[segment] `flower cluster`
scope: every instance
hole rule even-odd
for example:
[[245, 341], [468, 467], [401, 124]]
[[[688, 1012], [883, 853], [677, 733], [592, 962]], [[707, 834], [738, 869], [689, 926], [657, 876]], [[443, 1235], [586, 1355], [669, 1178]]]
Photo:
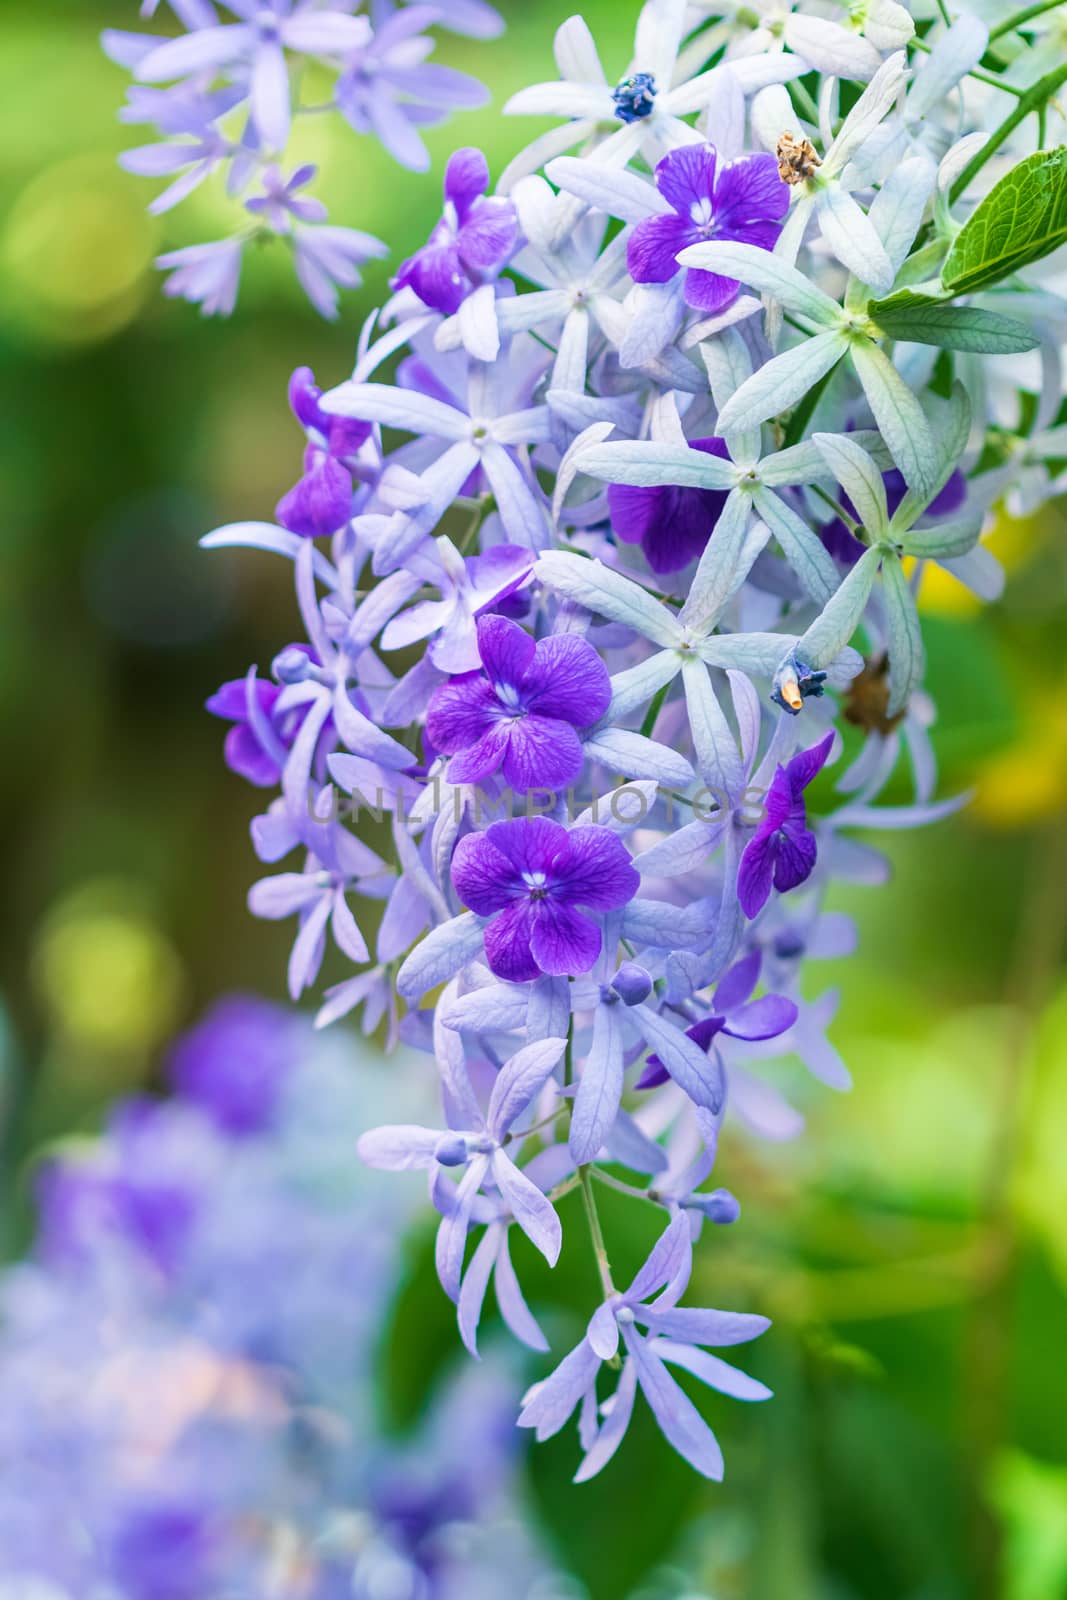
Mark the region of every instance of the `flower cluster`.
[[438, 1600], [499, 1595], [505, 1564], [509, 1581], [546, 1570], [518, 1531], [507, 1415], [514, 1410], [514, 1383], [499, 1363], [447, 1383], [435, 1410], [411, 1439], [388, 1439], [379, 1429], [373, 1384], [373, 1356], [396, 1277], [396, 1246], [407, 1208], [387, 1207], [349, 1154], [376, 1077], [278, 1007], [238, 996], [221, 1003], [178, 1047], [172, 1060], [173, 1100], [122, 1104], [101, 1141], [50, 1161], [40, 1178], [41, 1227], [33, 1255], [0, 1277], [4, 1318], [0, 1349], [0, 1591], [59, 1600], [221, 1600], [224, 1595], [299, 1595], [311, 1600], [392, 1595]]
[[[478, 152], [460, 151], [448, 166], [445, 215], [362, 337], [352, 378], [321, 394], [307, 370], [294, 375], [293, 406], [308, 438], [303, 475], [270, 522], [220, 528], [205, 544], [258, 546], [291, 560], [305, 637], [218, 694], [230, 765], [276, 794], [251, 827], [256, 852], [273, 870], [250, 890], [253, 914], [297, 921], [288, 975], [294, 999], [315, 981], [330, 941], [360, 969], [327, 992], [319, 1023], [361, 1008], [364, 1026], [426, 1052], [441, 1084], [442, 1126], [393, 1125], [365, 1134], [359, 1149], [374, 1167], [426, 1169], [439, 1224], [437, 1270], [472, 1352], [490, 1276], [504, 1322], [532, 1350], [548, 1347], [513, 1269], [508, 1239], [518, 1227], [552, 1265], [563, 1244], [558, 1198], [579, 1187], [600, 1270], [584, 1338], [529, 1395], [519, 1422], [547, 1436], [579, 1408], [584, 1479], [617, 1450], [640, 1387], [668, 1440], [704, 1475], [721, 1476], [719, 1447], [675, 1372], [747, 1401], [768, 1391], [708, 1351], [761, 1333], [762, 1316], [685, 1305], [694, 1242], [704, 1222], [733, 1224], [739, 1202], [710, 1180], [725, 1119], [773, 1141], [794, 1136], [803, 1122], [766, 1063], [790, 1055], [834, 1090], [850, 1078], [827, 1032], [837, 1006], [808, 965], [852, 950], [854, 926], [825, 904], [835, 882], [882, 883], [886, 863], [855, 831], [918, 826], [949, 815], [964, 797], [938, 798], [918, 599], [932, 563], [988, 600], [999, 592], [1001, 569], [980, 538], [996, 504], [1020, 486], [1041, 496], [1034, 462], [1067, 455], [1058, 409], [1066, 308], [1038, 262], [1062, 240], [1067, 151], [1031, 152], [1036, 119], [1067, 68], [1039, 77], [1014, 23], [990, 30], [969, 8], [919, 21], [894, 1], [844, 11], [731, 7], [725, 20], [686, 0], [648, 0], [639, 14], [633, 58], [613, 87], [584, 21], [571, 17], [555, 36], [560, 79], [523, 91], [505, 109], [566, 119], [511, 163], [492, 198]], [[596, 1206], [602, 1184], [661, 1209], [660, 1241], [628, 1289], [615, 1284]], [[380, 853], [360, 835], [364, 808], [388, 823]]]
[[[195, 0], [169, 0], [184, 33], [176, 38], [107, 30], [103, 49], [135, 78], [120, 116], [126, 124], [154, 127], [158, 139], [125, 152], [120, 163], [137, 176], [170, 180], [148, 209], [156, 215], [170, 210], [216, 174], [223, 179], [226, 194], [242, 209], [240, 226], [231, 237], [164, 253], [156, 264], [170, 273], [164, 292], [199, 304], [204, 314], [229, 314], [235, 305], [245, 250], [255, 241], [281, 239], [291, 248], [297, 277], [313, 306], [327, 319], [337, 316], [338, 289], [357, 287], [363, 262], [387, 254], [387, 247], [364, 231], [328, 224], [325, 204], [308, 192], [317, 168], [286, 161], [294, 119], [335, 112], [357, 133], [374, 135], [394, 159], [411, 170], [428, 170], [430, 158], [419, 129], [442, 122], [452, 111], [480, 106], [488, 99], [483, 86], [469, 75], [429, 60], [436, 42], [428, 30], [435, 25], [477, 37], [493, 37], [504, 24], [486, 0], [435, 0], [431, 6], [378, 0], [371, 17], [357, 12], [358, 0]], [[154, 16], [158, 0], [144, 0], [142, 14]], [[307, 91], [307, 78], [322, 86]]]

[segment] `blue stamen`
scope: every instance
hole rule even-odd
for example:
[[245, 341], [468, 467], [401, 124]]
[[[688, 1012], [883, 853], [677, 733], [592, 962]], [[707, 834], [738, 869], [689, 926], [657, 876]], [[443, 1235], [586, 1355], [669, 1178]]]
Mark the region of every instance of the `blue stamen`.
[[622, 79], [613, 92], [613, 98], [617, 117], [627, 124], [648, 117], [654, 108], [656, 90], [654, 76], [648, 73], [639, 72]]

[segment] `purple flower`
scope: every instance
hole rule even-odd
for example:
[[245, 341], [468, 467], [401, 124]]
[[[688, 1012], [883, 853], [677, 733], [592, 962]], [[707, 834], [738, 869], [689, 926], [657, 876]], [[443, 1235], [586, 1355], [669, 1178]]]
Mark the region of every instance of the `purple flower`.
[[205, 1125], [179, 1106], [141, 1099], [123, 1101], [111, 1119], [107, 1147], [89, 1158], [60, 1158], [43, 1169], [38, 1192], [41, 1214], [39, 1253], [49, 1264], [89, 1265], [102, 1248], [120, 1250], [151, 1265], [154, 1270], [168, 1276], [178, 1268], [207, 1185], [217, 1176], [217, 1159], [221, 1147], [211, 1138]]
[[139, 62], [137, 74], [144, 82], [162, 82], [210, 70], [239, 69], [247, 78], [252, 122], [261, 141], [268, 149], [281, 150], [288, 140], [291, 116], [291, 90], [285, 50], [313, 55], [343, 53], [363, 46], [371, 30], [367, 19], [320, 9], [310, 0], [292, 6], [288, 0], [265, 4], [260, 0], [234, 0], [228, 7], [246, 20], [241, 23], [202, 27], [185, 36], [158, 44]]
[[463, 557], [447, 537], [436, 540], [433, 555], [423, 558], [436, 564], [431, 580], [439, 587], [442, 599], [419, 601], [389, 621], [381, 636], [383, 650], [399, 649], [430, 637], [427, 655], [438, 671], [456, 674], [475, 670], [481, 662], [475, 620], [491, 607], [497, 608], [513, 599], [525, 602], [518, 592], [529, 582], [535, 557], [530, 548], [509, 544], [494, 545], [479, 556]]
[[[764, 1316], [676, 1306], [689, 1281], [692, 1262], [690, 1225], [681, 1214], [672, 1219], [628, 1289], [604, 1302], [590, 1320], [585, 1338], [545, 1380], [529, 1391], [518, 1425], [534, 1428], [539, 1441], [557, 1434], [579, 1403], [582, 1407], [582, 1435], [588, 1449], [574, 1481], [585, 1482], [605, 1467], [623, 1439], [630, 1420], [637, 1387], [641, 1388], [667, 1441], [703, 1476], [720, 1481], [724, 1470], [722, 1454], [713, 1432], [670, 1374], [666, 1362], [680, 1367], [721, 1392], [750, 1402], [771, 1397], [767, 1387], [699, 1347], [736, 1345], [760, 1336], [770, 1324]], [[615, 1396], [603, 1422], [597, 1427], [596, 1381], [602, 1362], [616, 1360], [621, 1339], [626, 1353]]]
[[298, 1063], [300, 1050], [307, 1045], [302, 1025], [291, 1012], [251, 995], [233, 995], [218, 1002], [200, 1023], [179, 1039], [170, 1056], [169, 1075], [178, 1095], [202, 1107], [224, 1133], [238, 1136], [261, 1132], [274, 1125], [283, 1087]]
[[[651, 570], [658, 574], [679, 571], [701, 555], [714, 529], [728, 497], [727, 492], [672, 485], [636, 486], [613, 484], [607, 490], [609, 512], [614, 533], [626, 543], [640, 543]], [[723, 439], [711, 436], [688, 441], [691, 448], [728, 461], [730, 454]]]
[[[676, 255], [688, 246], [712, 240], [729, 240], [772, 250], [789, 204], [789, 189], [779, 176], [776, 158], [768, 154], [747, 155], [721, 165], [714, 145], [685, 145], [666, 154], [655, 169], [655, 185], [673, 209], [673, 215], [667, 213], [640, 221], [634, 228], [627, 245], [627, 264], [635, 283], [667, 283], [680, 271]], [[684, 293], [687, 304], [712, 315], [721, 311], [738, 296], [739, 282], [705, 270], [689, 269], [686, 273]]]
[[350, 519], [353, 489], [351, 464], [373, 429], [370, 423], [329, 415], [318, 406], [322, 391], [315, 383], [313, 371], [307, 366], [294, 370], [289, 383], [289, 404], [308, 437], [302, 478], [278, 503], [275, 513], [282, 526], [304, 537], [328, 537]]
[[507, 260], [519, 236], [515, 209], [507, 199], [486, 196], [490, 176], [485, 156], [475, 148], [456, 150], [447, 163], [444, 187], [445, 204], [443, 215], [431, 234], [428, 243], [403, 263], [392, 285], [397, 289], [410, 286], [423, 303], [446, 314], [454, 314], [475, 286], [500, 268]]
[[326, 219], [327, 211], [322, 201], [309, 196], [301, 196], [299, 191], [307, 187], [316, 177], [317, 168], [310, 164], [299, 167], [286, 179], [278, 165], [271, 163], [262, 171], [261, 178], [263, 193], [246, 201], [244, 209], [263, 220], [266, 227], [276, 234], [287, 234], [291, 232], [293, 218], [308, 222], [317, 222]]
[[601, 929], [576, 907], [602, 911], [618, 909], [632, 900], [641, 881], [620, 838], [605, 827], [593, 825], [568, 829], [544, 817], [495, 822], [483, 833], [468, 835], [459, 841], [452, 861], [453, 882], [463, 901], [478, 915], [492, 918], [485, 930], [485, 952], [489, 966], [498, 977], [517, 982], [532, 980], [541, 974], [578, 975], [591, 970], [601, 950]]
[[779, 765], [766, 796], [764, 811], [756, 830], [743, 851], [738, 878], [739, 903], [746, 917], [754, 918], [769, 898], [772, 886], [781, 893], [795, 888], [809, 877], [815, 865], [817, 850], [815, 835], [807, 828], [804, 791], [825, 764], [835, 737], [831, 730], [817, 745], [797, 754], [785, 766]]
[[610, 676], [592, 645], [576, 634], [556, 634], [536, 642], [522, 627], [502, 616], [489, 615], [477, 619], [477, 639], [484, 670], [460, 675], [435, 690], [428, 709], [426, 733], [435, 750], [452, 756], [447, 775], [455, 783], [479, 783], [500, 769], [507, 783], [524, 792], [536, 786], [556, 790], [577, 778], [584, 758], [577, 728], [591, 726], [605, 713], [611, 697]]
[[430, 24], [443, 20], [437, 7], [411, 5], [384, 20], [366, 46], [349, 57], [336, 89], [337, 108], [358, 133], [374, 133], [385, 148], [401, 164], [417, 171], [429, 170], [430, 156], [416, 126], [439, 121], [448, 110], [482, 106], [489, 96], [480, 82], [454, 69], [425, 62], [434, 42], [421, 35]]
[[[550, 1037], [525, 1044], [503, 1064], [493, 1083], [487, 1110], [483, 1113], [474, 1094], [458, 1038], [454, 1047], [459, 1059], [448, 1064], [451, 1093], [446, 1099], [449, 1127], [447, 1132], [418, 1125], [389, 1125], [365, 1132], [357, 1143], [358, 1155], [370, 1166], [387, 1170], [430, 1169], [438, 1208], [442, 1213], [436, 1251], [438, 1273], [445, 1291], [455, 1300], [459, 1298], [467, 1235], [479, 1190], [488, 1182], [500, 1200], [503, 1213], [516, 1222], [553, 1267], [563, 1242], [560, 1222], [548, 1198], [526, 1172], [519, 1169], [503, 1146], [507, 1143], [517, 1155], [515, 1126], [552, 1076], [567, 1043], [564, 1037]], [[443, 1169], [465, 1169], [459, 1183], [436, 1194]], [[477, 1324], [477, 1316], [463, 1328], [465, 1342], [472, 1342]], [[485, 1251], [479, 1269], [486, 1268], [486, 1280], [496, 1258]]]
[[[846, 566], [853, 566], [869, 547], [853, 535], [842, 520], [835, 517], [819, 530], [823, 544], [835, 560]], [[965, 505], [967, 490], [966, 480], [958, 468], [952, 472], [944, 486], [926, 508], [919, 525], [924, 527], [928, 519], [936, 520], [953, 516]], [[901, 472], [893, 469], [882, 474], [886, 495], [887, 513], [891, 517], [899, 507], [907, 491], [907, 485]], [[845, 490], [840, 489], [840, 500], [845, 509], [859, 521], [859, 514]]]
[[239, 237], [181, 248], [156, 257], [155, 266], [171, 272], [162, 289], [168, 297], [181, 297], [191, 303], [200, 304], [203, 315], [230, 315], [235, 305], [240, 276], [244, 240]]
[[360, 230], [321, 223], [310, 225], [296, 223], [292, 231], [295, 270], [301, 285], [315, 309], [327, 320], [335, 319], [338, 312], [337, 287], [352, 288], [361, 286], [362, 278], [358, 268], [369, 259], [388, 255], [388, 247], [375, 237]]
[[[759, 979], [762, 958], [761, 952], [756, 950], [732, 966], [721, 979], [712, 997], [710, 1013], [686, 1030], [688, 1037], [705, 1050], [713, 1050], [716, 1037], [720, 1034], [747, 1040], [768, 1040], [786, 1032], [797, 1020], [798, 1012], [796, 1004], [784, 995], [770, 994], [755, 1000], [749, 999]], [[669, 1074], [657, 1055], [649, 1054], [647, 1066], [636, 1087], [645, 1090], [668, 1081]]]

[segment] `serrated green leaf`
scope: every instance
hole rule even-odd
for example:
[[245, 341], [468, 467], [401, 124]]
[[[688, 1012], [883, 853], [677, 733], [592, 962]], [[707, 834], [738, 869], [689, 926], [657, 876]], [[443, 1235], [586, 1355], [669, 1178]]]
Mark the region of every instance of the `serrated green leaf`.
[[1067, 240], [1067, 145], [1048, 152], [1037, 152], [1006, 173], [976, 209], [954, 241], [942, 271], [943, 285], [954, 295], [969, 293], [998, 281], [1050, 253]]
[[909, 295], [910, 304], [880, 310], [876, 315], [876, 321], [884, 334], [892, 338], [964, 352], [998, 354], [1023, 353], [1036, 348], [1039, 342], [1024, 323], [996, 312], [973, 307], [962, 307], [944, 303], [927, 296]]

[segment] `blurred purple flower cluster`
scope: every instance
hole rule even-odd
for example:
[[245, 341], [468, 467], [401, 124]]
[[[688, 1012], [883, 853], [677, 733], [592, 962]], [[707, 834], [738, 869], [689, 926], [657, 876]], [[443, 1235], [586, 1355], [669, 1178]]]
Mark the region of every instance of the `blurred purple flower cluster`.
[[[286, 166], [294, 120], [333, 111], [358, 133], [376, 137], [393, 158], [410, 170], [426, 171], [431, 161], [419, 129], [441, 123], [452, 111], [481, 106], [488, 97], [480, 82], [455, 69], [431, 62], [434, 25], [483, 39], [497, 35], [504, 24], [486, 0], [434, 0], [433, 5], [377, 0], [372, 17], [361, 12], [359, 0], [173, 0], [170, 7], [185, 33], [174, 38], [108, 29], [102, 39], [107, 55], [135, 78], [120, 116], [128, 124], [153, 126], [159, 139], [127, 151], [120, 159], [126, 170], [145, 177], [171, 180], [148, 208], [156, 214], [168, 211], [214, 175], [223, 177], [226, 194], [243, 208], [243, 226], [230, 238], [167, 252], [156, 263], [170, 273], [164, 292], [199, 304], [204, 314], [229, 314], [235, 305], [246, 246], [258, 238], [282, 238], [292, 250], [297, 277], [314, 307], [328, 319], [337, 316], [338, 289], [359, 286], [361, 264], [387, 253], [387, 247], [366, 232], [330, 224], [322, 201], [304, 192], [317, 176], [314, 165]], [[312, 104], [301, 93], [308, 68], [330, 84]], [[158, 4], [146, 0], [141, 14], [154, 17]]]
[[[493, 1362], [445, 1384], [434, 1409], [410, 1438], [383, 1435], [373, 1388], [373, 1359], [396, 1274], [396, 1244], [411, 1206], [386, 1200], [350, 1156], [368, 1102], [383, 1094], [379, 1074], [352, 1071], [351, 1055], [274, 1005], [236, 996], [221, 1003], [177, 1046], [171, 1061], [173, 1099], [120, 1104], [100, 1140], [50, 1159], [39, 1180], [40, 1230], [31, 1258], [0, 1277], [0, 1591], [68, 1600], [220, 1600], [229, 1596], [299, 1595], [307, 1600], [374, 1600], [385, 1594], [428, 1600], [495, 1600], [501, 1584], [545, 1571], [515, 1518], [513, 1457], [514, 1382]], [[399, 1107], [406, 1096], [394, 1086], [387, 1103]]]

